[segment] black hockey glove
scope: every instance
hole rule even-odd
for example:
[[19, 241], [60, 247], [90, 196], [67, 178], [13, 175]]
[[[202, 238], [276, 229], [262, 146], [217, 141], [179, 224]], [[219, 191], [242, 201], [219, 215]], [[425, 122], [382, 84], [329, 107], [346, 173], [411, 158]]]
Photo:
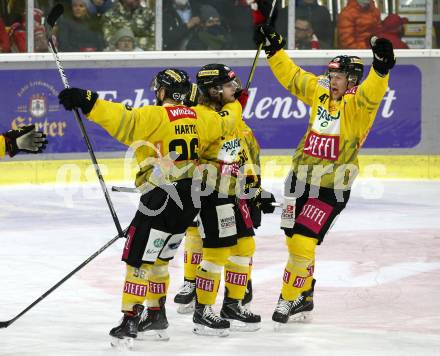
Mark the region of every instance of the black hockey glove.
[[263, 48], [269, 58], [274, 55], [274, 54], [285, 46], [286, 42], [283, 37], [274, 30], [271, 26], [267, 25], [260, 25], [255, 28], [254, 40], [258, 47], [263, 42]]
[[61, 91], [58, 96], [60, 105], [63, 105], [66, 110], [70, 111], [75, 108], [80, 108], [84, 114], [88, 114], [92, 109], [98, 97], [98, 94], [89, 90], [87, 90], [76, 88], [69, 88]]
[[396, 62], [395, 56], [394, 55], [392, 43], [388, 39], [383, 38], [371, 37], [370, 43], [373, 53], [374, 58], [373, 61], [373, 67], [375, 71], [384, 76], [384, 75], [388, 74], [389, 70], [393, 68]]
[[48, 142], [44, 133], [35, 130], [35, 125], [28, 125], [16, 130], [11, 130], [3, 134], [5, 140], [6, 146], [6, 150], [11, 158], [21, 151], [33, 153], [41, 153], [45, 148]]
[[274, 212], [275, 208], [272, 204], [272, 203], [276, 202], [275, 198], [273, 194], [267, 191], [266, 191], [260, 187], [257, 192], [254, 198], [253, 199], [253, 204], [258, 208], [265, 214], [269, 214]]

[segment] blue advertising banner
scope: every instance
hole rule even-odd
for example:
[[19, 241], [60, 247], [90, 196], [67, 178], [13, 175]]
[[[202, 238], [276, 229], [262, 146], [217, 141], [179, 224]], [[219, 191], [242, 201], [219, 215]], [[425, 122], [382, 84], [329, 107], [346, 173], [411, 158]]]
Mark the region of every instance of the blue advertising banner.
[[[86, 148], [72, 113], [65, 111], [58, 103], [57, 95], [62, 86], [57, 70], [0, 70], [1, 104], [0, 133], [27, 124], [34, 124], [48, 135], [50, 142], [46, 152], [57, 153], [86, 152]], [[308, 121], [309, 108], [286, 91], [277, 81], [268, 67], [257, 67], [250, 91], [249, 101], [244, 114], [263, 149], [294, 149], [306, 131]], [[368, 148], [413, 148], [421, 141], [421, 72], [415, 65], [401, 65], [394, 68], [390, 78], [389, 87], [378, 112], [376, 120], [364, 146]], [[65, 70], [72, 86], [90, 89], [98, 92], [100, 98], [126, 104], [135, 107], [153, 104], [154, 94], [149, 89], [151, 80], [161, 68], [80, 68]], [[86, 126], [96, 152], [120, 151], [126, 149], [98, 126], [85, 120]], [[305, 70], [318, 74], [324, 73], [325, 68], [321, 66], [304, 66]], [[235, 71], [244, 80], [248, 77], [249, 67], [236, 67]], [[182, 68], [187, 70], [193, 79], [198, 68]], [[369, 67], [364, 72], [368, 73]]]

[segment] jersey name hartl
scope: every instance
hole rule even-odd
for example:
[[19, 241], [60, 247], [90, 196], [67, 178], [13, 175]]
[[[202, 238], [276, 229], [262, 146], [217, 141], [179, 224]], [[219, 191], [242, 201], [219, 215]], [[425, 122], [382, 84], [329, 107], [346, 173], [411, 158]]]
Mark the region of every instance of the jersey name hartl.
[[331, 115], [323, 106], [318, 106], [316, 115], [311, 129], [306, 138], [303, 150], [305, 154], [322, 159], [333, 160], [337, 160], [339, 156], [340, 126], [340, 111], [338, 110], [336, 115]]

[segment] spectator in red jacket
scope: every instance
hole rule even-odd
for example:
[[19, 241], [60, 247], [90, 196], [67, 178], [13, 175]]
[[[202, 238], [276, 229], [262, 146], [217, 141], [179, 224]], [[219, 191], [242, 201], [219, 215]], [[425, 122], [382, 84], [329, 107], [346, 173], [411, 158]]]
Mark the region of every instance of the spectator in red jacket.
[[380, 31], [381, 24], [380, 13], [373, 0], [348, 0], [347, 6], [342, 9], [338, 19], [338, 44], [340, 48], [347, 49], [370, 49], [369, 39]]
[[390, 14], [383, 20], [382, 25], [382, 31], [377, 36], [388, 39], [392, 44], [394, 49], [409, 49], [408, 45], [402, 40], [403, 32], [404, 34], [403, 27], [404, 24], [408, 23], [408, 19], [400, 16], [396, 14]]
[[0, 53], [9, 53], [10, 51], [10, 47], [9, 36], [6, 30], [5, 25], [3, 19], [0, 18]]

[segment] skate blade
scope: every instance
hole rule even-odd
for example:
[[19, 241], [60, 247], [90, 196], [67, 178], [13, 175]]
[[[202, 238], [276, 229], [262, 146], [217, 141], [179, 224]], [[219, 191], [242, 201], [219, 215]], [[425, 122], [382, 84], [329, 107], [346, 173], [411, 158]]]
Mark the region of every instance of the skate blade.
[[134, 339], [132, 338], [124, 338], [122, 339], [114, 337], [111, 336], [110, 345], [115, 349], [120, 351], [129, 350], [133, 349], [134, 345]]
[[205, 336], [210, 336], [225, 337], [229, 336], [229, 329], [216, 329], [210, 328], [206, 326], [198, 324], [194, 324], [193, 331], [194, 334]]
[[195, 300], [194, 300], [187, 304], [180, 304], [177, 309], [177, 312], [180, 314], [187, 314], [194, 313], [195, 307]]
[[288, 323], [302, 323], [300, 322], [306, 323], [312, 321], [313, 318], [312, 313], [311, 311], [305, 311], [307, 312], [303, 312], [296, 314], [295, 314], [289, 317]]
[[151, 340], [158, 341], [169, 341], [169, 336], [166, 330], [165, 329], [163, 330], [150, 330], [142, 332], [139, 332], [138, 335], [137, 340], [146, 341], [153, 341]]
[[227, 319], [230, 323], [230, 330], [234, 332], [253, 332], [258, 330], [262, 327], [260, 322], [256, 323], [247, 323], [233, 319]]

